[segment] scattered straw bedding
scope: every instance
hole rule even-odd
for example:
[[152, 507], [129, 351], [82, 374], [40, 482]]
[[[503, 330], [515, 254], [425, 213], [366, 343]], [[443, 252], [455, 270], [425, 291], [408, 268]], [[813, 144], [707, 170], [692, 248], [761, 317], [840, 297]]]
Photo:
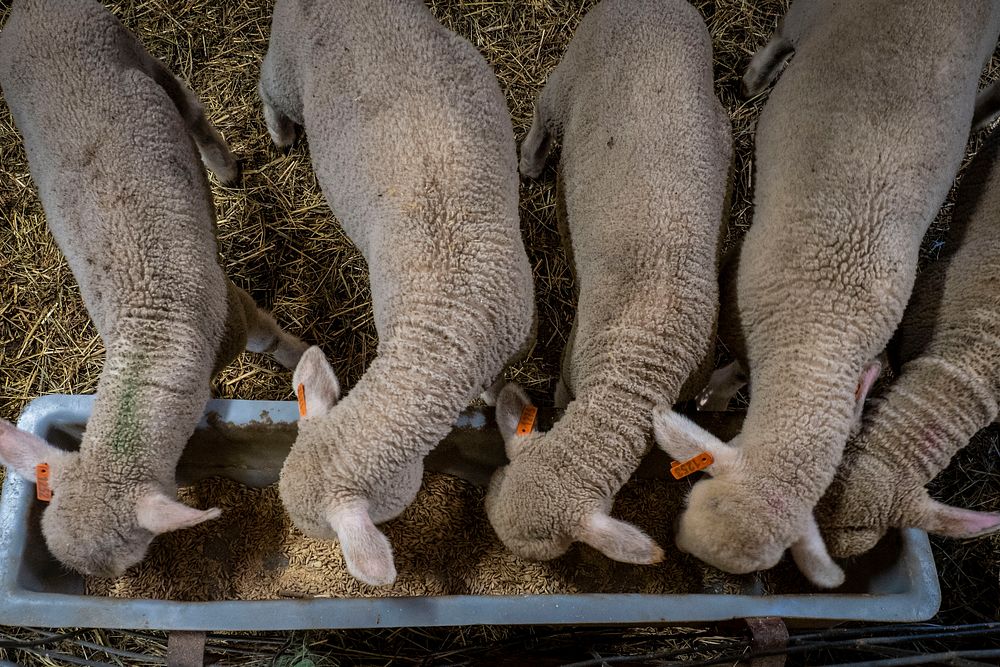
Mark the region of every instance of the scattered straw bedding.
[[[221, 256], [227, 274], [296, 334], [324, 346], [346, 388], [351, 388], [372, 358], [377, 346], [364, 261], [333, 221], [310, 168], [304, 143], [282, 156], [269, 143], [254, 88], [265, 51], [273, 2], [238, 0], [104, 0], [149, 50], [190, 83], [244, 165], [243, 183], [228, 189], [213, 181]], [[635, 481], [624, 488], [615, 512], [634, 519], [669, 551], [666, 563], [647, 569], [616, 564], [579, 545], [560, 560], [544, 564], [521, 563], [501, 549], [481, 513], [482, 491], [454, 478], [430, 472], [417, 503], [385, 528], [396, 549], [400, 584], [378, 594], [399, 595], [481, 592], [669, 591], [734, 590], [735, 579], [716, 576], [673, 551], [669, 525], [685, 486]], [[0, 101], [0, 418], [14, 419], [32, 397], [49, 393], [93, 393], [103, 362], [103, 347], [84, 309], [75, 281], [47, 230], [20, 141], [5, 105]], [[148, 560], [119, 581], [89, 581], [93, 593], [178, 599], [264, 598], [282, 595], [373, 595], [345, 575], [338, 547], [304, 538], [290, 527], [272, 488], [253, 491], [224, 480], [209, 480], [181, 494], [196, 506], [218, 505], [226, 511], [221, 520], [157, 540]], [[492, 64], [505, 91], [518, 141], [528, 132], [533, 99], [562, 54], [579, 20], [597, 0], [428, 0], [441, 22], [470, 39]], [[695, 0], [714, 38], [716, 89], [733, 122], [735, 164], [728, 244], [750, 225], [753, 127], [766, 96], [748, 102], [739, 97], [739, 78], [751, 54], [766, 41], [788, 0]], [[552, 167], [541, 180], [522, 184], [520, 210], [524, 237], [535, 274], [539, 321], [538, 341], [530, 356], [509, 374], [545, 405], [550, 399], [573, 311], [572, 283], [555, 224]], [[968, 588], [981, 615], [997, 615], [996, 540], [978, 540], [974, 549], [939, 543], [946, 592]], [[937, 493], [957, 503], [988, 510], [999, 507], [995, 430], [961, 455]], [[243, 354], [214, 381], [214, 394], [222, 398], [291, 399], [288, 374], [260, 355]], [[932, 256], [950, 215], [949, 202], [927, 236], [925, 259]], [[966, 558], [976, 561], [974, 578], [959, 565]], [[983, 79], [996, 79], [996, 56]], [[0, 24], [5, 20], [10, 3], [1, 3]], [[786, 567], [782, 578], [796, 579]]]

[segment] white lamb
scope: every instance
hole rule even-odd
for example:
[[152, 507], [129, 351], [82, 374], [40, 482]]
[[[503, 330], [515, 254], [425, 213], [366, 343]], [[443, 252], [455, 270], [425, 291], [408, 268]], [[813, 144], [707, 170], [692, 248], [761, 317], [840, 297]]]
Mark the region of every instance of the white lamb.
[[889, 528], [913, 526], [952, 537], [972, 537], [1000, 530], [1000, 514], [983, 513], [948, 506], [930, 498], [925, 487], [976, 433], [997, 419], [1000, 399], [1000, 160], [1000, 133], [994, 131], [965, 172], [955, 205], [947, 244], [949, 255], [919, 275], [895, 342], [904, 365], [888, 391], [865, 416], [861, 432], [849, 442], [835, 478], [815, 511], [832, 554], [843, 557], [854, 556], [871, 549]]
[[862, 399], [875, 374], [862, 370], [884, 347], [901, 318], [912, 287], [921, 238], [943, 202], [962, 159], [971, 124], [979, 74], [1000, 33], [1000, 4], [989, 0], [896, 2], [867, 0], [796, 0], [771, 41], [755, 56], [743, 81], [751, 95], [776, 77], [783, 58], [795, 52], [763, 110], [757, 127], [755, 219], [742, 248], [737, 281], [738, 305], [749, 364], [752, 396], [742, 433], [728, 446], [669, 412], [656, 419], [662, 446], [677, 459], [708, 451], [715, 457], [711, 479], [696, 483], [679, 526], [677, 546], [724, 570], [740, 574], [773, 566], [790, 546], [801, 569], [819, 586], [838, 586], [844, 575], [827, 556], [812, 510], [833, 478], [854, 421], [859, 376]]
[[732, 151], [730, 122], [713, 90], [711, 38], [698, 11], [682, 0], [604, 0], [584, 17], [561, 63], [551, 74], [537, 102], [534, 123], [522, 146], [521, 171], [526, 176], [538, 176], [553, 138], [562, 137], [560, 188], [566, 204], [562, 233], [575, 269], [579, 298], [571, 339], [563, 356], [562, 392], [571, 400], [559, 421], [547, 433], [518, 434], [516, 426], [528, 399], [516, 385], [503, 389], [497, 403], [497, 418], [511, 463], [494, 474], [486, 501], [488, 517], [504, 544], [515, 553], [534, 560], [561, 556], [574, 541], [582, 541], [614, 559], [632, 563], [657, 563], [664, 552], [639, 528], [608, 516], [615, 496], [649, 450], [652, 405], [677, 399], [685, 382], [710, 352], [718, 307], [717, 258]]
[[107, 355], [92, 413], [79, 452], [68, 453], [0, 421], [0, 461], [27, 479], [34, 480], [37, 463], [49, 463], [53, 496], [41, 519], [48, 548], [63, 563], [89, 576], [116, 576], [142, 559], [154, 535], [190, 526], [218, 516], [218, 509], [197, 510], [175, 500], [175, 467], [210, 395], [210, 378], [242, 348], [271, 352], [283, 365], [294, 366], [306, 345], [280, 330], [272, 318], [226, 279], [218, 263], [213, 201], [195, 143], [206, 163], [224, 180], [236, 179], [238, 167], [221, 136], [206, 119], [197, 97], [168, 71], [100, 4], [91, 0], [18, 0], [0, 36], [0, 83], [21, 134], [50, 229], [74, 273], [87, 308], [105, 344]]
[[339, 404], [337, 379], [320, 350], [309, 350], [299, 364], [293, 382], [304, 387], [307, 413], [280, 477], [280, 495], [295, 524], [309, 536], [339, 539], [350, 574], [371, 585], [392, 584], [396, 575], [390, 544], [374, 524], [394, 518], [412, 501], [420, 487], [424, 457], [444, 436], [467, 403], [495, 381], [512, 358], [526, 350], [532, 333], [534, 311], [531, 272], [519, 230], [515, 143], [505, 101], [490, 67], [472, 45], [439, 24], [420, 0], [278, 0], [259, 86], [269, 131], [279, 148], [294, 140], [296, 123], [305, 127], [316, 173], [333, 211], [368, 262], [379, 353], [354, 389]]

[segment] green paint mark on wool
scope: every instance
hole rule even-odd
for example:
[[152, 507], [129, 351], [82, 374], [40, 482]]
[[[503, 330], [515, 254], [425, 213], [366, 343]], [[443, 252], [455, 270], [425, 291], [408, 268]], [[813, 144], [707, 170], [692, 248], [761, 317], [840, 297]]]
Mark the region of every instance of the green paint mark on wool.
[[134, 453], [137, 446], [141, 441], [141, 428], [139, 414], [139, 379], [147, 367], [145, 355], [137, 355], [127, 361], [123, 372], [120, 378], [121, 385], [120, 394], [116, 403], [116, 415], [109, 445], [114, 452], [128, 456]]

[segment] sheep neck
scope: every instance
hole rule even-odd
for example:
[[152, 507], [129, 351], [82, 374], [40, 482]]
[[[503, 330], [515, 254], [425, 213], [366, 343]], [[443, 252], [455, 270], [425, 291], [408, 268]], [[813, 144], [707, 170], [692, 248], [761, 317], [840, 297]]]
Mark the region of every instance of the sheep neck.
[[797, 499], [810, 508], [815, 504], [832, 480], [850, 432], [855, 402], [855, 393], [861, 362], [815, 358], [797, 358], [793, 355], [777, 355], [778, 363], [762, 363], [751, 374], [751, 402], [742, 431], [736, 440], [744, 451], [748, 477], [758, 484], [781, 489], [789, 499]]
[[103, 474], [111, 473], [132, 480], [154, 480], [166, 485], [172, 484], [177, 463], [201, 416], [208, 398], [211, 368], [210, 355], [193, 355], [191, 347], [183, 349], [155, 349], [118, 343], [110, 347], [98, 386], [94, 405], [81, 445], [81, 458], [85, 465], [92, 465]]
[[865, 449], [881, 460], [889, 461], [893, 470], [915, 474], [918, 483], [922, 485], [934, 478], [979, 430], [990, 424], [998, 415], [997, 393], [991, 382], [974, 368], [940, 356], [925, 355], [906, 364], [901, 375], [884, 398], [879, 401], [868, 416], [860, 438]]
[[358, 383], [325, 417], [300, 426], [300, 439], [304, 436], [343, 464], [342, 469], [367, 468], [365, 461], [376, 455], [381, 473], [391, 474], [420, 460], [446, 436], [459, 414], [482, 387], [483, 380], [475, 369], [482, 366], [482, 353], [476, 351], [477, 345], [461, 339], [438, 336], [428, 329], [420, 332], [403, 330], [381, 345], [379, 353]]
[[619, 487], [628, 479], [650, 447], [652, 405], [648, 400], [632, 392], [609, 383], [578, 395], [567, 407], [566, 411], [548, 434], [549, 438], [556, 438], [572, 449], [575, 457], [586, 461], [589, 469], [605, 475], [618, 469], [622, 474]]

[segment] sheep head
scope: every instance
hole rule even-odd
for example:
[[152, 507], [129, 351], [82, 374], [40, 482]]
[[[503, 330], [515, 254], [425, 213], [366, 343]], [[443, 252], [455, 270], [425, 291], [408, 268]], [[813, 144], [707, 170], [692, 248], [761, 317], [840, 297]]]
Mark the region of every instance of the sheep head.
[[117, 577], [144, 558], [150, 543], [159, 534], [190, 527], [219, 516], [220, 509], [199, 510], [180, 503], [156, 481], [127, 478], [127, 474], [106, 465], [92, 465], [78, 452], [66, 452], [5, 422], [0, 422], [0, 462], [30, 482], [36, 482], [36, 465], [48, 463], [52, 498], [42, 515], [42, 529], [48, 548], [61, 563], [85, 575], [101, 577]]
[[511, 463], [494, 473], [486, 498], [486, 510], [492, 525], [505, 546], [517, 555], [533, 560], [549, 560], [563, 555], [575, 540], [588, 544], [616, 561], [638, 564], [658, 563], [663, 557], [662, 549], [639, 528], [609, 516], [614, 496], [600, 496], [590, 485], [578, 483], [571, 462], [558, 454], [559, 448], [554, 434], [536, 432], [518, 433], [518, 423], [525, 408], [531, 404], [521, 387], [509, 383], [499, 394], [496, 408], [497, 420]]
[[654, 410], [654, 432], [658, 445], [675, 458], [684, 461], [706, 451], [714, 461], [706, 470], [713, 478], [699, 481], [694, 485], [678, 525], [676, 540], [678, 548], [724, 571], [741, 574], [774, 567], [789, 548], [799, 568], [817, 586], [831, 588], [843, 583], [843, 572], [828, 555], [812, 513], [796, 506], [793, 499], [783, 495], [781, 487], [772, 486], [766, 478], [758, 477], [742, 451], [736, 446], [724, 443], [689, 420], [664, 406]]

